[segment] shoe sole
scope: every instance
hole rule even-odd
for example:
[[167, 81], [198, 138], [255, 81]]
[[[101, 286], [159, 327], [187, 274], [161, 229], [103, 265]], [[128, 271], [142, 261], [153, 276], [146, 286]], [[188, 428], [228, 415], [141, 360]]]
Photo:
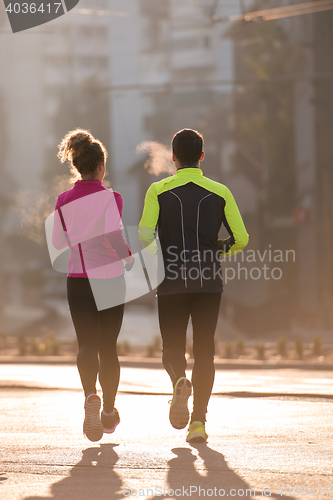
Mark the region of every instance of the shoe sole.
[[120, 419], [114, 426], [113, 428], [105, 428], [104, 426], [104, 433], [108, 434], [112, 434], [115, 430], [118, 425], [119, 425], [120, 421]]
[[96, 399], [86, 404], [85, 409], [85, 419], [83, 425], [83, 431], [86, 436], [89, 440], [94, 442], [98, 441], [102, 438], [104, 430], [103, 424], [100, 419], [101, 400]]
[[191, 436], [185, 440], [189, 443], [202, 443], [207, 442], [207, 438], [200, 433], [196, 433], [192, 435]]
[[172, 403], [170, 408], [169, 417], [170, 422], [172, 426], [176, 429], [183, 429], [187, 425], [189, 418], [188, 399], [191, 394], [192, 386], [190, 380], [184, 379], [178, 383], [175, 392]]

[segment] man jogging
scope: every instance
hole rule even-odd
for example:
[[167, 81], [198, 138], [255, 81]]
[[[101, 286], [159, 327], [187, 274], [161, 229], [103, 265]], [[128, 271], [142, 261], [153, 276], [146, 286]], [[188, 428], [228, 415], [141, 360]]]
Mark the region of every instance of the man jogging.
[[[206, 412], [213, 385], [215, 372], [214, 361], [214, 339], [223, 288], [221, 267], [219, 257], [236, 253], [242, 250], [248, 243], [248, 235], [233, 196], [227, 187], [204, 176], [199, 164], [204, 158], [202, 135], [195, 130], [184, 129], [175, 134], [172, 141], [173, 160], [177, 170], [176, 174], [151, 185], [147, 191], [143, 213], [140, 225], [139, 235], [144, 247], [153, 247], [154, 235], [157, 226], [164, 261], [165, 277], [157, 289], [159, 322], [163, 344], [163, 364], [173, 383], [173, 397], [171, 403], [169, 416], [171, 425], [178, 430], [184, 428], [189, 421], [188, 400], [193, 386], [193, 409], [187, 436], [187, 442], [205, 442], [208, 436], [205, 431]], [[192, 374], [192, 383], [186, 379], [186, 331], [190, 316], [193, 324], [193, 348], [194, 364]], [[218, 233], [223, 223], [230, 236], [224, 240], [218, 240]]]

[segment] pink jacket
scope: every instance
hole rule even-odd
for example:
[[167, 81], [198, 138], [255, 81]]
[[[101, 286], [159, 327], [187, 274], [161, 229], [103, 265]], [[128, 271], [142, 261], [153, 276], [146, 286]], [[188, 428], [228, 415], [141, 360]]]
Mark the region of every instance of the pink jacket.
[[120, 194], [105, 188], [99, 180], [93, 180], [85, 181], [81, 180], [76, 182], [72, 189], [59, 195], [55, 208], [55, 213], [52, 237], [52, 243], [56, 249], [60, 250], [69, 246], [71, 250], [67, 277], [111, 278], [124, 274], [124, 265], [122, 259], [130, 263], [133, 259], [131, 251], [123, 237], [121, 220], [123, 204], [123, 200]]

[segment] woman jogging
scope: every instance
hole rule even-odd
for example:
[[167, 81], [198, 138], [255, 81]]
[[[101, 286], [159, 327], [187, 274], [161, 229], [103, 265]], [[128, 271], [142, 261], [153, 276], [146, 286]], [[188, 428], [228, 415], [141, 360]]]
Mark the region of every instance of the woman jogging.
[[[93, 137], [89, 131], [77, 129], [68, 133], [59, 145], [58, 159], [62, 162], [69, 161], [71, 171], [78, 179], [72, 188], [59, 196], [56, 204], [52, 238], [52, 243], [58, 250], [69, 247], [70, 251], [67, 279], [67, 294], [70, 311], [77, 337], [79, 349], [77, 360], [77, 365], [85, 395], [85, 417], [83, 427], [84, 434], [92, 441], [99, 441], [104, 433], [112, 433], [121, 420], [114, 404], [119, 382], [120, 370], [116, 347], [124, 313], [125, 285], [124, 272], [132, 267], [134, 259], [121, 231], [121, 218], [123, 202], [120, 194], [105, 188], [102, 184], [106, 170], [107, 151], [102, 143]], [[103, 409], [100, 415], [101, 400], [96, 391], [97, 375], [103, 392]]]

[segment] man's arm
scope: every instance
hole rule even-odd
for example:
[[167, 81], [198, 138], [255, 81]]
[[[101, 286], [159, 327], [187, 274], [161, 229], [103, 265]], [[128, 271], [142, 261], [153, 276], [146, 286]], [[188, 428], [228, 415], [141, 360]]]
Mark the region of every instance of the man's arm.
[[223, 222], [230, 236], [230, 237], [224, 240], [219, 240], [218, 244], [221, 251], [221, 256], [229, 256], [238, 253], [244, 249], [248, 243], [249, 239], [249, 236], [244, 225], [241, 215], [233, 196], [229, 189], [226, 189], [225, 202]]
[[152, 184], [147, 191], [144, 204], [143, 214], [141, 220], [139, 224], [139, 238], [142, 243], [144, 248], [151, 253], [157, 253], [157, 247], [155, 239], [155, 232], [159, 215], [159, 204], [157, 196], [156, 188], [154, 184]]

